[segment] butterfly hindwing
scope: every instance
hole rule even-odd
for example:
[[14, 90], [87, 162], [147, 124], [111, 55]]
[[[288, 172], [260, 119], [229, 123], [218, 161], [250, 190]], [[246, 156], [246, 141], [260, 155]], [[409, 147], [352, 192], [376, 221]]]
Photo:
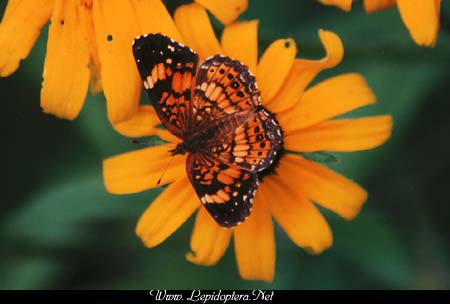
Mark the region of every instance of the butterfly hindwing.
[[161, 34], [150, 34], [136, 37], [133, 44], [133, 52], [140, 75], [147, 93], [161, 121], [170, 132], [179, 137], [187, 132], [189, 125], [189, 119], [191, 115], [191, 91], [193, 86], [198, 60], [198, 55], [189, 48]]
[[216, 158], [227, 163], [231, 163], [255, 172], [259, 172], [270, 166], [279, 156], [278, 154], [282, 147], [282, 134], [279, 126], [273, 115], [262, 107], [258, 107], [256, 111], [248, 113], [247, 118], [244, 123], [226, 132], [220, 132], [220, 128], [218, 128], [218, 134], [214, 139], [210, 141], [209, 148]]
[[242, 222], [249, 216], [252, 206], [252, 201], [258, 186], [258, 179], [257, 174], [238, 167], [233, 165], [226, 164], [206, 154], [198, 153], [190, 153], [187, 159], [187, 174], [195, 190], [203, 205], [216, 221], [219, 225], [230, 228], [237, 225]]

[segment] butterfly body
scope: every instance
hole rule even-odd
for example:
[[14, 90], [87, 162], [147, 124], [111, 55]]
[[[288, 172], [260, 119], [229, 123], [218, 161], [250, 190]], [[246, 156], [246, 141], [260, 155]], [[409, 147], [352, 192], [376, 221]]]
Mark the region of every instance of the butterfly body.
[[276, 161], [282, 148], [282, 137], [281, 130], [273, 115], [261, 105], [260, 96], [255, 79], [247, 67], [240, 62], [222, 55], [211, 56], [198, 66], [198, 55], [189, 48], [161, 34], [138, 36], [133, 43], [133, 51], [144, 86], [161, 121], [170, 132], [179, 138], [181, 142], [170, 152], [174, 155], [187, 153], [186, 172], [200, 200], [219, 225], [226, 227], [233, 227], [244, 221], [251, 211], [252, 201], [259, 184], [259, 175]]

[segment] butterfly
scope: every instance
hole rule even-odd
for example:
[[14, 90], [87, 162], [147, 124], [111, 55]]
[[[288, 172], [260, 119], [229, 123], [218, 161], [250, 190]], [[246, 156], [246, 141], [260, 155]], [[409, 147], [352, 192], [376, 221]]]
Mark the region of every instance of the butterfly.
[[243, 222], [250, 214], [255, 193], [259, 185], [260, 174], [276, 161], [282, 148], [282, 133], [279, 125], [274, 116], [262, 106], [255, 78], [243, 63], [222, 55], [211, 56], [198, 66], [199, 56], [191, 49], [162, 34], [147, 34], [136, 38], [133, 43], [132, 50], [145, 89], [162, 124], [174, 135], [182, 141], [171, 151], [172, 155], [187, 154], [186, 173], [202, 204], [220, 226], [231, 228]]

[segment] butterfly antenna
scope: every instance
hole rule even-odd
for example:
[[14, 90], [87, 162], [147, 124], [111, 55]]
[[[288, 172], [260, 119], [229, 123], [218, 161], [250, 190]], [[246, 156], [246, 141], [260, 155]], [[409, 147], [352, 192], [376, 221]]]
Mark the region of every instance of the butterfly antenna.
[[145, 146], [151, 146], [154, 144], [147, 140], [137, 139], [131, 139], [131, 143], [136, 144], [142, 145]]
[[174, 157], [172, 156], [169, 160], [166, 166], [157, 182], [157, 186], [159, 186], [163, 177], [170, 165]]
[[142, 139], [138, 139], [135, 138], [130, 140], [130, 141], [132, 144], [136, 144], [141, 145], [147, 147], [151, 147], [158, 146], [164, 143], [165, 142], [156, 138]]

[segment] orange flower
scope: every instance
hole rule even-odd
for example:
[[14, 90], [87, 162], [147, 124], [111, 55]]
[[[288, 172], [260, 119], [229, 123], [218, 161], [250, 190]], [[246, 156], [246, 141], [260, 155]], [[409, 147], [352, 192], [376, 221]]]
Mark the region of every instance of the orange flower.
[[[136, 69], [130, 46], [134, 38], [141, 33], [162, 32], [178, 40], [182, 39], [171, 17], [160, 0], [29, 0], [9, 0], [0, 27], [0, 75], [4, 77], [10, 75], [18, 68], [20, 60], [27, 57], [43, 26], [50, 20], [49, 31], [43, 76], [41, 95], [41, 106], [44, 112], [53, 114], [61, 118], [75, 119], [83, 107], [89, 84], [93, 93], [103, 90], [107, 101], [108, 117], [119, 132], [126, 126], [130, 136], [139, 136], [143, 133], [148, 133], [153, 126], [156, 119], [147, 107], [139, 105], [141, 86], [138, 73]], [[214, 0], [196, 0], [208, 9], [222, 22], [230, 24], [247, 6], [247, 0], [218, 1]]]
[[[189, 261], [202, 265], [213, 265], [222, 257], [233, 236], [240, 275], [246, 279], [272, 281], [274, 277], [275, 263], [275, 243], [272, 217], [279, 223], [295, 244], [313, 253], [319, 253], [332, 245], [332, 233], [326, 221], [313, 202], [331, 210], [348, 220], [356, 216], [367, 197], [367, 192], [357, 184], [321, 165], [296, 154], [296, 152], [333, 151], [346, 152], [370, 149], [382, 144], [390, 137], [392, 125], [391, 115], [384, 115], [354, 119], [336, 119], [332, 118], [366, 105], [375, 103], [375, 97], [362, 76], [355, 73], [339, 75], [307, 88], [312, 79], [322, 70], [338, 65], [343, 56], [343, 47], [338, 35], [320, 29], [319, 35], [327, 53], [326, 57], [320, 60], [296, 59], [297, 48], [293, 39], [278, 39], [268, 47], [258, 62], [257, 21], [236, 23], [225, 27], [220, 44], [216, 38], [205, 10], [195, 4], [179, 7], [175, 14], [175, 21], [186, 44], [195, 50], [202, 59], [214, 54], [224, 54], [246, 63], [255, 74], [263, 105], [275, 114], [284, 132], [284, 146], [287, 151], [282, 157], [274, 175], [267, 176], [260, 185], [255, 197], [251, 214], [243, 224], [231, 229], [220, 227], [203, 207], [186, 175], [186, 155], [175, 155], [168, 170], [163, 175], [161, 184], [170, 184], [153, 202], [139, 220], [136, 231], [147, 247], [154, 247], [161, 243], [175, 231], [198, 209], [191, 241], [191, 251], [186, 256]], [[170, 143], [155, 147], [150, 147], [105, 159], [103, 168], [104, 182], [108, 192], [119, 194], [133, 193], [156, 187], [156, 183], [170, 158], [170, 151], [180, 140], [164, 130], [160, 130], [159, 136]]]
[[[364, 0], [364, 9], [369, 13], [394, 6], [396, 4], [400, 13], [401, 17], [411, 36], [416, 43], [421, 46], [434, 46], [436, 42], [439, 24], [440, 0]], [[351, 11], [352, 0], [317, 0], [320, 2], [327, 5], [334, 5], [346, 11]]]

